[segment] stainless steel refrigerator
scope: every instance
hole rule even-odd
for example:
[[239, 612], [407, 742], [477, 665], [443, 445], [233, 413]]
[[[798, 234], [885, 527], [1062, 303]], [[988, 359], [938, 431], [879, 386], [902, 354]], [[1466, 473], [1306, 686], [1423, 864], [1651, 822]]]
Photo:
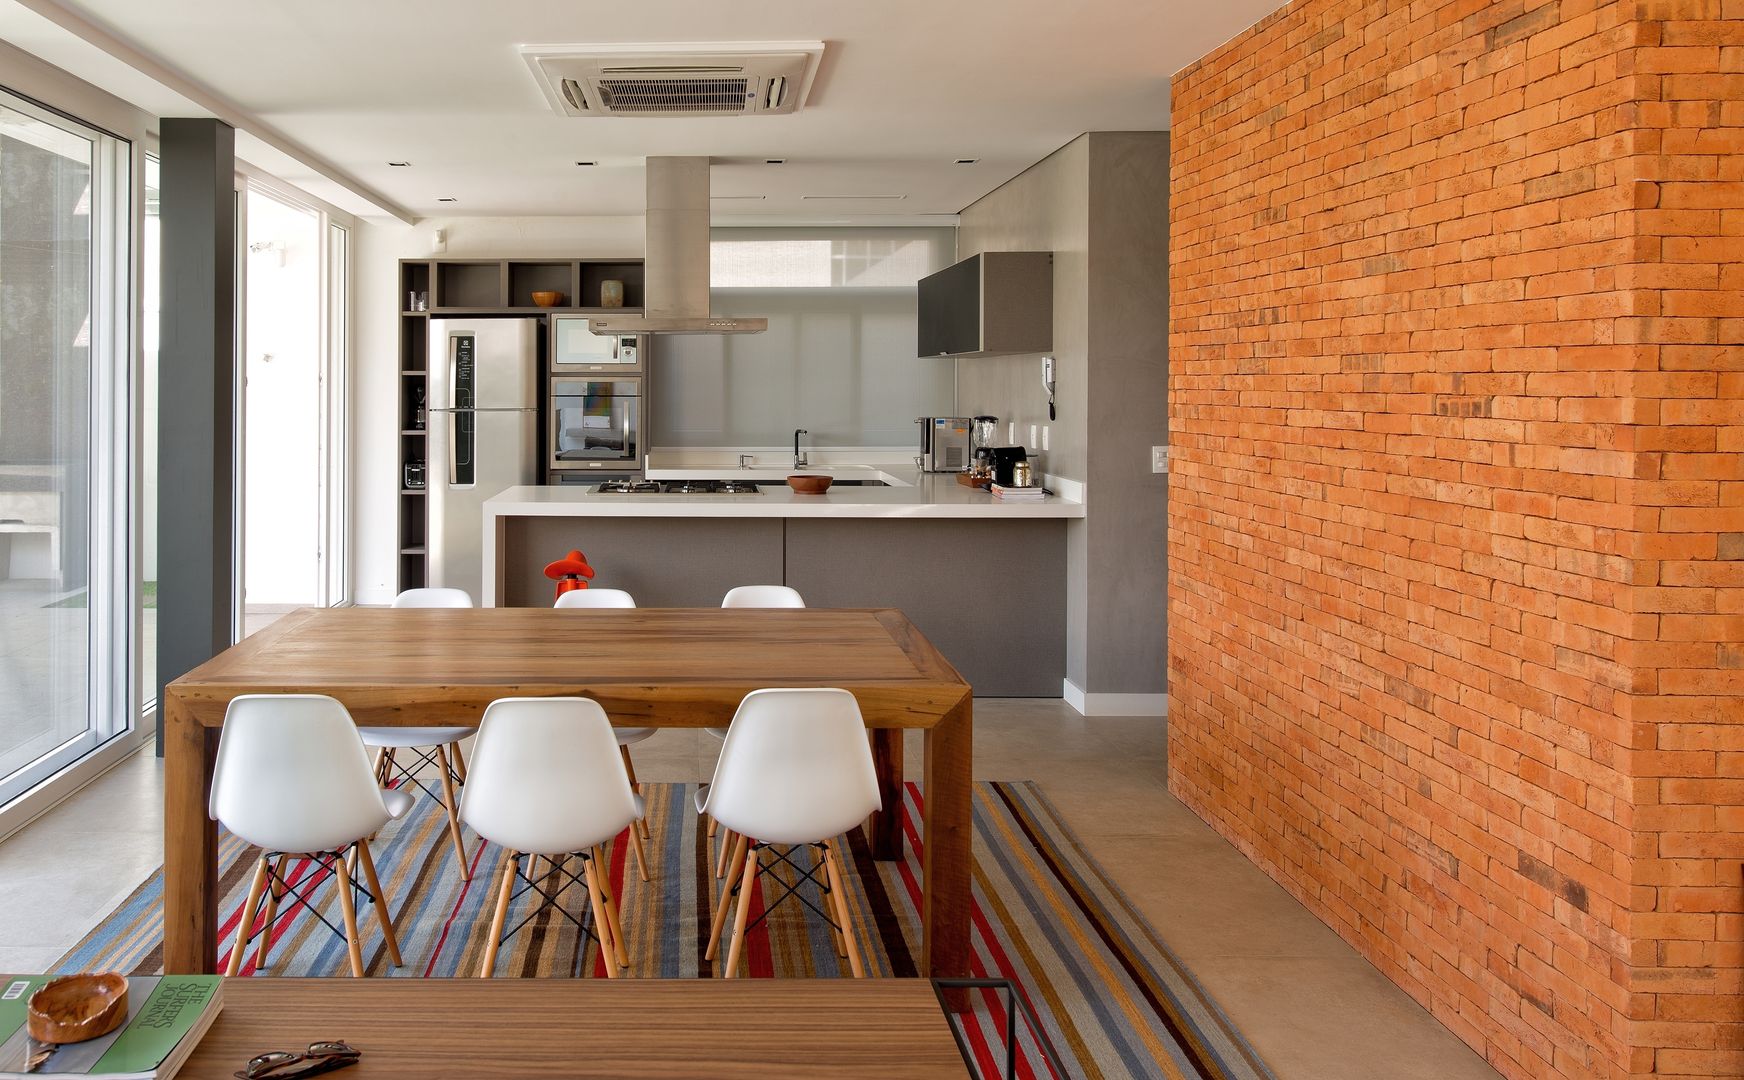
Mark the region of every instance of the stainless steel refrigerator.
[[511, 486], [537, 483], [536, 355], [538, 323], [533, 319], [437, 319], [430, 322], [428, 450], [428, 585], [464, 588], [476, 601], [480, 600], [483, 577], [482, 556], [483, 503]]

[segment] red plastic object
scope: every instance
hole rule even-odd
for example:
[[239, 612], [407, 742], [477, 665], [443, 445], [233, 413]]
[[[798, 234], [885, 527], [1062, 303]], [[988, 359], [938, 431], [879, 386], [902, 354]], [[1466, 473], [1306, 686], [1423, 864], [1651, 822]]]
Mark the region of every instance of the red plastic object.
[[595, 577], [595, 572], [580, 550], [571, 550], [561, 559], [548, 564], [544, 570], [545, 576], [556, 581], [556, 596], [560, 597], [568, 591], [588, 588], [588, 579]]

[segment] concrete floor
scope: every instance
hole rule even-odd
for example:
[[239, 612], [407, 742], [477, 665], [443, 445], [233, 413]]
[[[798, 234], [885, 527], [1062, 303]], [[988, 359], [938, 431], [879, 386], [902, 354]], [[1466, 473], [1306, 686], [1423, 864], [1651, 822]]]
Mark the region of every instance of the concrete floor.
[[[975, 775], [986, 780], [1036, 779], [1094, 855], [1283, 1080], [1494, 1080], [1498, 1074], [1167, 792], [1163, 720], [1151, 718], [1083, 718], [1058, 700], [984, 700], [976, 703]], [[0, 971], [40, 971], [59, 957], [161, 863], [161, 766], [148, 750], [117, 768], [0, 846]], [[638, 775], [646, 781], [694, 782], [711, 774], [719, 743], [700, 732], [665, 732], [635, 749]], [[920, 736], [912, 734], [907, 751], [910, 778], [920, 776]]]

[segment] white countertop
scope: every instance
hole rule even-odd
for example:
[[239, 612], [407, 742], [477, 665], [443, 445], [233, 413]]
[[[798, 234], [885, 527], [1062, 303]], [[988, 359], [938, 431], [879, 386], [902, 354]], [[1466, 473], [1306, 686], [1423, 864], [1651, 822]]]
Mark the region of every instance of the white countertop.
[[[891, 468], [890, 477], [905, 486], [833, 487], [822, 495], [798, 495], [782, 483], [764, 482], [758, 495], [632, 493], [596, 494], [591, 487], [561, 486], [520, 486], [509, 488], [484, 503], [486, 518], [558, 516], [638, 517], [851, 518], [951, 518], [994, 519], [1081, 518], [1086, 513], [1083, 501], [1052, 494], [1041, 500], [1002, 501], [981, 490], [959, 484], [955, 474], [924, 474], [910, 468], [904, 473]], [[814, 470], [874, 479], [884, 475], [883, 471], [862, 467], [853, 471], [828, 467]], [[751, 470], [748, 478], [764, 481], [759, 470]], [[722, 474], [741, 477], [748, 474], [735, 469]], [[699, 479], [712, 478], [693, 471], [687, 475]]]

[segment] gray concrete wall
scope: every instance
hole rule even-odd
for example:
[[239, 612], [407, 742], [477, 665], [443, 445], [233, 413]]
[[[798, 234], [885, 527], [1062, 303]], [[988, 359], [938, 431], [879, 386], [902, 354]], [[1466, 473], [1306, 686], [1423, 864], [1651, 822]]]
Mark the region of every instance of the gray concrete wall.
[[[993, 250], [1053, 250], [1057, 415], [1043, 463], [1047, 472], [1086, 483], [1088, 516], [1069, 525], [1067, 541], [1067, 678], [1089, 693], [1161, 694], [1166, 689], [1166, 478], [1149, 473], [1149, 447], [1166, 443], [1168, 136], [1167, 132], [1099, 132], [1085, 134], [961, 212], [958, 258]], [[1047, 424], [1047, 403], [1040, 379], [1040, 354], [958, 360], [958, 403], [965, 413], [988, 412], [1019, 423], [1020, 442], [1031, 423]]]
[[1166, 692], [1167, 578], [1167, 476], [1150, 472], [1150, 447], [1167, 443], [1168, 335], [1168, 204], [1169, 136], [1167, 132], [1093, 133], [1090, 144], [1089, 387], [1092, 437], [1087, 448], [1087, 481], [1095, 504], [1085, 522], [1090, 563], [1087, 606], [1094, 615], [1088, 630], [1086, 691], [1158, 694]]

